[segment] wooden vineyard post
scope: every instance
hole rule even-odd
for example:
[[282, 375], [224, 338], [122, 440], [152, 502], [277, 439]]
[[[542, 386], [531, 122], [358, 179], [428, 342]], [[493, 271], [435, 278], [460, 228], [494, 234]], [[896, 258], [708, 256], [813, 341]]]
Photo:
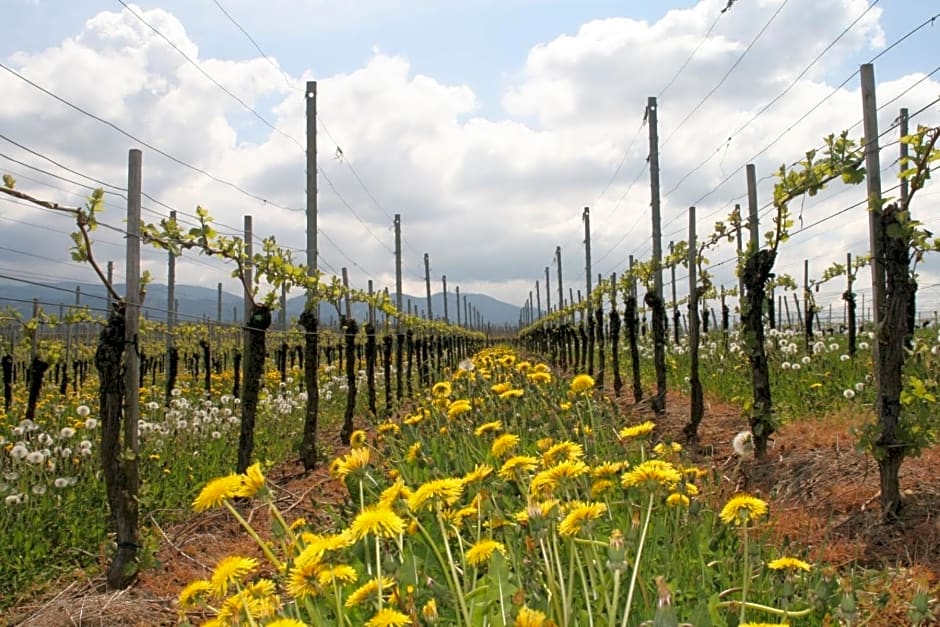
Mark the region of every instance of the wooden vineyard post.
[[646, 112], [649, 134], [649, 155], [652, 219], [652, 243], [653, 289], [648, 291], [644, 299], [645, 304], [651, 309], [654, 351], [654, 365], [656, 380], [656, 393], [652, 399], [651, 404], [656, 415], [664, 415], [666, 408], [666, 389], [667, 385], [665, 351], [665, 313], [663, 297], [662, 256], [662, 242], [660, 206], [660, 182], [658, 140], [658, 106], [656, 97], [649, 97]]

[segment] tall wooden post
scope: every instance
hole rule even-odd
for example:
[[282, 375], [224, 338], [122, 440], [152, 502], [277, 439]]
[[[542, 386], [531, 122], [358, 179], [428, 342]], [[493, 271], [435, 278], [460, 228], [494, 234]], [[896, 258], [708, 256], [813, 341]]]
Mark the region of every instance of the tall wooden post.
[[649, 134], [649, 156], [652, 216], [652, 245], [655, 293], [659, 298], [663, 299], [661, 212], [660, 201], [660, 175], [658, 141], [658, 107], [656, 97], [649, 97], [646, 111]]
[[449, 324], [448, 298], [447, 281], [446, 275], [442, 275], [443, 304], [443, 312], [444, 320], [445, 324]]
[[317, 136], [316, 124], [317, 114], [317, 81], [307, 81], [305, 93], [306, 121], [306, 247], [308, 275], [314, 276], [318, 267], [318, 201]]
[[429, 259], [428, 253], [424, 253], [425, 280], [426, 286], [427, 310], [427, 320], [434, 320], [433, 314], [431, 294], [430, 272]]
[[550, 279], [550, 275], [549, 268], [547, 265], [545, 268], [545, 286], [546, 302], [546, 313], [549, 314], [551, 313], [551, 302]]
[[536, 320], [541, 319], [542, 315], [541, 303], [540, 288], [540, 284], [538, 279], [535, 284], [536, 306]]
[[[401, 223], [400, 214], [394, 214], [394, 221], [395, 257], [396, 286], [396, 306], [399, 313], [403, 312], [402, 275], [402, 262], [401, 239]], [[397, 326], [401, 329], [400, 319]]]
[[[176, 263], [176, 255], [173, 250], [168, 250], [168, 257], [166, 324], [167, 329], [166, 340], [166, 359], [169, 360], [169, 355], [174, 343], [173, 331], [176, 323], [175, 298], [175, 290], [176, 274], [175, 269]], [[170, 210], [170, 221], [175, 223], [177, 212], [174, 210]]]
[[[863, 64], [860, 69], [861, 87], [863, 102], [863, 121], [865, 144], [865, 158], [868, 200], [868, 210], [870, 233], [870, 243], [872, 255], [871, 268], [873, 295], [872, 317], [876, 327], [883, 317], [885, 280], [884, 259], [884, 236], [881, 224], [882, 218], [882, 197], [878, 132], [877, 109], [874, 73], [873, 64]], [[873, 347], [875, 364], [877, 362], [877, 341]], [[877, 377], [877, 368], [874, 369]]]
[[[675, 278], [676, 264], [675, 259], [671, 259], [670, 267], [671, 293], [671, 298], [673, 314], [673, 330], [674, 342], [677, 346], [679, 343], [679, 326], [680, 314], [677, 302], [676, 277]], [[674, 251], [674, 242], [670, 241], [669, 245], [670, 259]]]
[[656, 415], [662, 415], [666, 408], [666, 392], [667, 380], [665, 354], [665, 311], [663, 297], [662, 246], [660, 194], [660, 176], [658, 142], [657, 102], [655, 97], [649, 97], [646, 110], [649, 133], [649, 151], [652, 227], [652, 242], [654, 281], [653, 298], [645, 297], [652, 310], [652, 325], [654, 344], [654, 364], [657, 391], [652, 400], [652, 407]]
[[[243, 310], [244, 314], [243, 319], [246, 325], [251, 316], [252, 301], [253, 297], [250, 290], [253, 282], [253, 269], [250, 261], [253, 255], [252, 215], [244, 215], [244, 249], [247, 260], [245, 263], [245, 284], [243, 287]], [[245, 354], [247, 354], [247, 343], [245, 349]]]
[[562, 275], [561, 250], [561, 246], [556, 246], [556, 252], [555, 252], [557, 272], [558, 290], [558, 309], [564, 309], [564, 297]]
[[756, 170], [754, 164], [747, 164], [746, 167], [747, 192], [749, 217], [748, 222], [750, 233], [750, 245], [753, 253], [760, 249], [759, 232], [758, 201], [757, 196]]
[[139, 451], [138, 429], [139, 411], [139, 378], [140, 280], [140, 228], [142, 185], [142, 152], [138, 149], [130, 149], [129, 154], [126, 255], [126, 304], [125, 341], [128, 348], [125, 352], [125, 376], [124, 437], [126, 450], [136, 455]]
[[584, 233], [585, 238], [584, 242], [585, 250], [585, 269], [586, 297], [588, 309], [591, 309], [592, 287], [591, 249], [590, 224], [590, 211], [589, 207], [584, 207], [582, 217], [584, 224]]

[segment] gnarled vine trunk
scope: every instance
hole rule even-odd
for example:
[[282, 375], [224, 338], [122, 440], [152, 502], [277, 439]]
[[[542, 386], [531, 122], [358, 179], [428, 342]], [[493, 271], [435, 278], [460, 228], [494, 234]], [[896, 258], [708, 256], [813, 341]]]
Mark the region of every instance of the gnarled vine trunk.
[[613, 386], [616, 398], [620, 396], [623, 385], [623, 382], [620, 370], [620, 361], [619, 357], [620, 351], [620, 331], [621, 323], [619, 314], [614, 306], [609, 313], [610, 338], [613, 375]]
[[666, 315], [664, 301], [655, 292], [651, 291], [644, 296], [644, 302], [652, 310], [652, 328], [654, 347], [654, 364], [656, 383], [656, 392], [651, 401], [652, 408], [657, 415], [664, 415], [666, 408], [666, 395], [667, 381], [665, 357], [666, 331]]
[[765, 457], [769, 438], [775, 429], [774, 423], [769, 370], [765, 348], [765, 337], [763, 319], [763, 306], [765, 299], [767, 282], [774, 265], [776, 255], [775, 251], [763, 249], [748, 256], [743, 271], [743, 280], [746, 290], [746, 297], [743, 303], [742, 319], [744, 330], [744, 340], [751, 372], [753, 403], [750, 425], [755, 447], [755, 455], [759, 460]]
[[300, 315], [299, 323], [304, 329], [304, 383], [307, 396], [304, 419], [304, 429], [300, 453], [301, 461], [305, 470], [309, 472], [315, 468], [318, 462], [317, 439], [319, 404], [318, 371], [319, 367], [319, 340], [317, 310], [315, 304], [306, 308]]
[[341, 436], [341, 442], [345, 445], [349, 445], [354, 426], [353, 420], [357, 394], [356, 367], [356, 346], [355, 342], [358, 326], [354, 319], [343, 318], [343, 325], [345, 341], [346, 365], [347, 399]]
[[31, 421], [35, 420], [35, 414], [40, 394], [45, 373], [51, 365], [35, 356], [31, 361], [29, 368], [30, 375], [29, 380], [27, 406], [25, 415], [25, 419]]
[[884, 519], [887, 523], [896, 520], [902, 508], [899, 481], [899, 470], [909, 447], [899, 438], [900, 414], [900, 399], [906, 340], [909, 332], [908, 325], [909, 304], [914, 294], [916, 287], [910, 271], [910, 243], [904, 237], [892, 237], [892, 233], [903, 230], [898, 223], [898, 210], [895, 204], [884, 207], [882, 218], [882, 231], [885, 235], [885, 308], [879, 324], [876, 340], [878, 344], [878, 396], [876, 402], [879, 436], [875, 442], [875, 457], [878, 463], [881, 489], [880, 502]]
[[250, 464], [253, 453], [255, 425], [261, 378], [264, 373], [264, 364], [266, 352], [266, 331], [272, 322], [270, 308], [264, 305], [254, 305], [246, 325], [247, 341], [245, 354], [244, 381], [241, 402], [241, 425], [237, 461], [237, 472], [244, 474]]
[[112, 309], [106, 326], [100, 334], [95, 356], [95, 365], [99, 375], [99, 410], [101, 422], [101, 459], [112, 528], [116, 535], [117, 551], [108, 568], [107, 575], [108, 586], [113, 589], [124, 589], [135, 579], [138, 568], [137, 558], [139, 549], [138, 524], [139, 517], [138, 500], [140, 482], [136, 456], [124, 455], [121, 437], [125, 390], [124, 364], [125, 334], [125, 307], [121, 305]]
[[632, 389], [635, 403], [639, 403], [642, 399], [643, 394], [640, 373], [640, 367], [638, 343], [638, 333], [637, 302], [635, 297], [631, 295], [625, 299], [625, 310], [624, 317], [626, 321], [628, 340], [630, 350], [632, 378]]

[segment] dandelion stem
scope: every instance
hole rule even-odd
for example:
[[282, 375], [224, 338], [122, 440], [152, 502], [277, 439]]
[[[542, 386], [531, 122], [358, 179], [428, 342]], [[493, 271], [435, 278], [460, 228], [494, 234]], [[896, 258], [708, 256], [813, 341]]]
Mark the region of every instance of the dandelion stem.
[[376, 575], [378, 596], [378, 609], [380, 613], [383, 608], [382, 587], [381, 559], [380, 544], [379, 536], [375, 535], [375, 540]]
[[569, 610], [569, 602], [563, 568], [560, 559], [560, 554], [557, 543], [557, 534], [552, 533], [552, 543], [550, 548], [553, 553], [553, 560], [555, 563], [559, 580], [559, 588], [562, 605], [562, 618], [564, 626], [568, 624]]
[[614, 579], [613, 596], [612, 600], [608, 605], [608, 627], [616, 627], [616, 615], [619, 603], [619, 594], [621, 575], [621, 570], [617, 568], [614, 572]]
[[283, 564], [274, 554], [268, 546], [251, 526], [232, 505], [228, 499], [223, 499], [222, 502], [225, 506], [249, 535], [259, 546], [272, 565], [280, 572], [283, 568]]
[[739, 620], [739, 623], [744, 623], [746, 614], [747, 604], [746, 599], [748, 590], [748, 586], [750, 578], [749, 557], [748, 536], [748, 525], [744, 524], [743, 535], [744, 540], [743, 545], [744, 554], [743, 559], [743, 571], [742, 593]]
[[747, 606], [752, 609], [780, 616], [788, 617], [800, 617], [809, 615], [813, 610], [813, 608], [806, 608], [799, 610], [786, 610], [752, 602], [734, 600], [730, 600], [717, 603], [716, 607], [733, 607], [737, 605]]
[[442, 535], [442, 541], [445, 547], [454, 588], [463, 618], [468, 626], [472, 624], [470, 619], [458, 573], [453, 557], [447, 537], [446, 528], [440, 511], [440, 507], [436, 505], [436, 515]]
[[655, 496], [655, 492], [651, 492], [649, 499], [647, 510], [639, 542], [631, 576], [626, 606], [621, 624], [621, 627], [626, 627], [628, 623], [634, 593], [642, 554], [649, 525]]
[[[586, 610], [588, 614], [589, 627], [593, 627], [594, 625], [590, 588], [582, 561], [578, 552], [573, 550], [571, 551], [576, 561], [582, 585]], [[574, 549], [573, 542], [570, 548]]]

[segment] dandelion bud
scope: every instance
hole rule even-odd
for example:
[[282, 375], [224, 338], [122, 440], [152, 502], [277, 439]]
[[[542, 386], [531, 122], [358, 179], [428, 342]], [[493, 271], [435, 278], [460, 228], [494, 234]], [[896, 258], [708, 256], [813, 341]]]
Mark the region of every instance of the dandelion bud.
[[623, 572], [627, 569], [626, 552], [626, 543], [622, 532], [618, 529], [614, 529], [611, 533], [608, 545], [608, 559], [607, 564], [608, 568], [614, 572]]
[[422, 608], [422, 615], [425, 621], [431, 624], [436, 624], [439, 617], [435, 599], [431, 598]]

